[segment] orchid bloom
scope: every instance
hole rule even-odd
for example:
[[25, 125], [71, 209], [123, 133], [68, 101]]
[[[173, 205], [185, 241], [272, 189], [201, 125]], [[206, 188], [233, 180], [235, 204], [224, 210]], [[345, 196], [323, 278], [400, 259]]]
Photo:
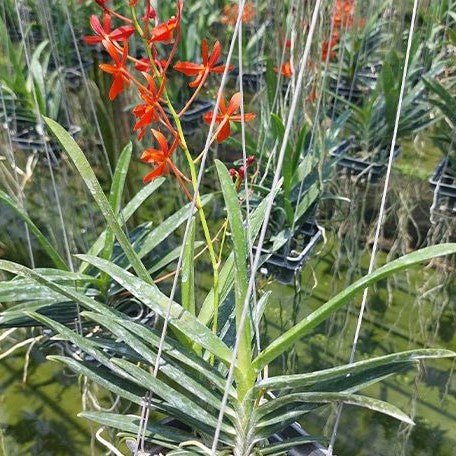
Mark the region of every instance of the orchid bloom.
[[183, 179], [188, 180], [177, 168], [171, 160], [171, 156], [179, 143], [177, 139], [174, 142], [170, 149], [168, 143], [164, 135], [159, 130], [151, 129], [152, 132], [159, 145], [159, 149], [146, 149], [141, 156], [141, 161], [154, 165], [156, 167], [151, 172], [144, 177], [143, 182], [147, 183], [162, 175], [168, 175], [172, 171], [180, 181]]
[[146, 73], [143, 73], [148, 82], [147, 90], [141, 90], [140, 96], [144, 103], [137, 105], [132, 112], [134, 116], [138, 119], [133, 128], [134, 131], [139, 130], [138, 135], [138, 139], [142, 139], [146, 131], [147, 126], [153, 122], [159, 120], [162, 110], [160, 106], [160, 94], [154, 81], [153, 77]]
[[[233, 114], [239, 109], [241, 101], [241, 96], [239, 92], [236, 92], [232, 97], [227, 107], [223, 96], [220, 101], [219, 112], [215, 117], [215, 121], [219, 126], [217, 134], [217, 142], [220, 143], [229, 137], [231, 133], [230, 125], [230, 121], [243, 122], [241, 121], [248, 122], [252, 120], [256, 117], [254, 113], [245, 113], [244, 118], [239, 114]], [[211, 111], [204, 114], [203, 118], [206, 123], [210, 124], [215, 113]]]
[[157, 25], [151, 29], [151, 35], [149, 39], [149, 44], [153, 45], [156, 42], [162, 42], [168, 44], [172, 42], [174, 38], [174, 32], [180, 23], [181, 14], [183, 6], [183, 4], [180, 0], [178, 3], [177, 14], [176, 16], [172, 16], [169, 20], [161, 24]]
[[[203, 83], [209, 73], [223, 73], [227, 65], [216, 65], [221, 55], [221, 43], [217, 40], [214, 45], [210, 57], [208, 54], [208, 49], [207, 40], [202, 40], [202, 63], [198, 64], [191, 62], [177, 62], [174, 67], [175, 71], [181, 72], [188, 76], [196, 76], [195, 80], [189, 83], [189, 86], [193, 88]], [[234, 66], [230, 65], [229, 70], [230, 72]]]
[[[283, 63], [281, 67], [280, 72], [282, 75], [288, 78], [291, 78], [294, 72], [290, 61]], [[278, 72], [279, 70], [276, 66], [273, 71]]]
[[[239, 4], [233, 4], [231, 5], [226, 5], [223, 10], [222, 23], [230, 25], [236, 25], [237, 17], [239, 13]], [[255, 15], [255, 10], [252, 2], [245, 2], [241, 20], [244, 23], [250, 23]]]
[[105, 11], [103, 15], [103, 27], [101, 24], [97, 16], [92, 15], [90, 19], [91, 26], [96, 35], [97, 36], [87, 36], [83, 38], [86, 44], [93, 45], [100, 43], [103, 41], [115, 42], [128, 40], [128, 39], [135, 31], [135, 27], [127, 25], [119, 27], [111, 31], [111, 17], [110, 13]]
[[115, 99], [120, 92], [124, 89], [125, 85], [129, 85], [130, 81], [128, 78], [128, 72], [125, 66], [128, 56], [128, 42], [125, 42], [122, 52], [121, 58], [116, 48], [110, 41], [102, 41], [103, 44], [110, 55], [114, 62], [114, 65], [104, 63], [99, 65], [101, 70], [111, 74], [114, 79], [109, 93], [109, 97], [111, 101]]

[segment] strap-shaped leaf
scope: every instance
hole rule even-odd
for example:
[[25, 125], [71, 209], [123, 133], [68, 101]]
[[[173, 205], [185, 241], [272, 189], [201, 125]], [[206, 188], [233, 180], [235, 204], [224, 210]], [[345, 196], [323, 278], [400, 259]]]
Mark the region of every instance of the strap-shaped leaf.
[[[212, 366], [194, 353], [181, 345], [178, 341], [166, 336], [163, 345], [162, 357], [166, 360], [174, 360], [185, 366], [196, 371], [207, 379], [209, 387], [215, 386], [222, 392], [225, 390], [226, 384], [225, 378]], [[160, 334], [152, 328], [147, 327], [133, 321], [123, 319], [117, 322], [132, 332], [140, 336], [143, 340], [157, 348], [160, 343]], [[235, 399], [236, 395], [235, 391], [231, 386], [230, 391], [231, 397]]]
[[110, 275], [116, 281], [134, 296], [163, 318], [166, 318], [170, 306], [170, 317], [169, 324], [177, 328], [224, 362], [228, 364], [231, 359], [231, 353], [227, 346], [205, 326], [201, 322], [175, 302], [170, 302], [169, 298], [158, 290], [157, 286], [152, 286], [139, 278], [110, 262], [99, 258], [86, 255], [78, 255], [78, 257]]
[[43, 249], [52, 261], [56, 267], [65, 270], [69, 269], [65, 261], [40, 230], [28, 216], [24, 210], [4, 192], [0, 189], [0, 200], [6, 205], [18, 216], [24, 221], [30, 231], [35, 237]]
[[193, 315], [196, 315], [195, 304], [195, 292], [194, 285], [195, 283], [194, 266], [195, 231], [195, 218], [193, 217], [190, 228], [190, 230], [186, 245], [184, 247], [184, 252], [181, 277], [181, 285], [182, 307]]
[[[136, 435], [139, 429], [140, 417], [135, 415], [127, 415], [104, 412], [96, 411], [85, 411], [78, 414], [79, 417], [85, 418], [95, 422], [101, 425], [116, 429]], [[195, 437], [191, 434], [187, 433], [176, 427], [169, 425], [154, 423], [149, 420], [147, 425], [145, 437], [148, 442], [153, 441], [173, 443], [177, 446], [181, 442], [190, 440]]]
[[[285, 405], [292, 403], [296, 406], [301, 403], [313, 403], [322, 404], [341, 401], [346, 404], [354, 405], [362, 407], [388, 415], [405, 423], [413, 425], [413, 421], [406, 414], [396, 407], [386, 402], [376, 399], [360, 395], [343, 393], [309, 392], [311, 393], [298, 393], [292, 394], [275, 399], [259, 407], [256, 411], [259, 417], [267, 415], [271, 411]], [[261, 426], [261, 422], [258, 424]]]
[[[128, 169], [130, 163], [132, 152], [132, 145], [130, 141], [125, 147], [121, 153], [113, 176], [112, 181], [109, 200], [112, 210], [116, 216], [119, 213]], [[107, 228], [103, 252], [103, 258], [107, 259], [111, 259], [114, 243], [114, 233], [110, 227]]]
[[[201, 377], [197, 379], [192, 378], [191, 371], [184, 368], [178, 368], [169, 362], [162, 362], [159, 370], [181, 387], [201, 401], [217, 410], [221, 407], [221, 399], [212, 393], [205, 382], [203, 387], [201, 381]], [[155, 366], [157, 357], [155, 352], [139, 337], [135, 334], [130, 332], [123, 326], [118, 323], [119, 317], [111, 317], [91, 312], [83, 312], [83, 316], [85, 316], [108, 329], [114, 336], [128, 345], [139, 355], [152, 366]], [[235, 413], [230, 410], [233, 417]]]
[[152, 284], [153, 282], [147, 270], [131, 245], [116, 217], [107, 198], [104, 193], [93, 170], [84, 154], [78, 145], [72, 137], [65, 129], [52, 119], [43, 116], [46, 123], [52, 132], [70, 157], [84, 181], [106, 220], [110, 228], [113, 232], [135, 271], [145, 282]]
[[290, 389], [307, 387], [311, 385], [334, 380], [340, 378], [347, 378], [359, 373], [367, 372], [373, 369], [396, 364], [401, 364], [405, 362], [417, 362], [422, 359], [433, 358], [455, 357], [456, 353], [449, 350], [437, 349], [420, 349], [407, 351], [360, 361], [354, 363], [314, 372], [308, 373], [272, 377], [258, 382], [253, 390], [280, 390], [282, 391]]
[[61, 285], [54, 281], [49, 279], [33, 270], [13, 262], [4, 260], [0, 260], [0, 270], [4, 270], [19, 276], [25, 277], [33, 280], [40, 284], [44, 285], [49, 288], [49, 290], [54, 291], [61, 295], [74, 301], [79, 304], [84, 308], [98, 312], [109, 313], [112, 311], [101, 303], [100, 303], [95, 300], [90, 298], [84, 294], [77, 291], [72, 287]]
[[[151, 183], [143, 187], [127, 204], [120, 214], [120, 223], [126, 223], [147, 198], [161, 186], [165, 180], [165, 179], [161, 177], [156, 179]], [[87, 253], [96, 256], [101, 252], [105, 243], [107, 233], [105, 229], [100, 235], [91, 247]], [[82, 263], [79, 269], [80, 272], [85, 272], [89, 266], [85, 263]]]
[[[234, 280], [234, 252], [231, 252], [221, 270], [219, 277], [219, 283], [220, 303], [227, 297], [233, 286]], [[251, 242], [253, 242], [258, 234], [263, 221], [267, 204], [267, 199], [264, 199], [256, 209], [251, 213], [249, 222]], [[199, 314], [198, 319], [206, 325], [210, 322], [213, 316], [213, 289], [210, 290], [204, 301]]]
[[[186, 396], [177, 391], [175, 388], [171, 387], [145, 370], [126, 360], [122, 359], [113, 359], [113, 362], [118, 365], [123, 369], [131, 373], [138, 385], [143, 385], [174, 408], [180, 410], [181, 416], [185, 415], [187, 423], [197, 424], [201, 429], [201, 425], [206, 432], [217, 426], [217, 411], [213, 415]], [[234, 428], [223, 422], [222, 427], [224, 433], [235, 436], [236, 432]]]
[[[224, 199], [227, 212], [234, 252], [235, 300], [236, 330], [238, 335], [240, 331], [239, 325], [243, 311], [247, 293], [248, 280], [247, 271], [247, 238], [242, 219], [242, 215], [237, 193], [234, 186], [232, 179], [223, 163], [217, 160], [215, 160], [216, 166]], [[242, 366], [242, 374], [250, 381], [254, 376], [251, 366], [251, 318], [248, 316], [243, 327], [241, 338], [238, 355], [240, 366]]]
[[260, 454], [266, 456], [284, 455], [289, 450], [297, 447], [303, 445], [310, 443], [318, 443], [324, 440], [324, 437], [319, 437], [307, 435], [308, 436], [304, 436], [288, 439], [278, 443], [269, 445], [266, 448], [258, 450]]
[[351, 299], [355, 295], [367, 287], [380, 280], [400, 271], [412, 266], [439, 256], [452, 254], [456, 252], [456, 244], [452, 243], [448, 243], [424, 248], [415, 252], [408, 254], [389, 263], [381, 267], [372, 273], [360, 279], [342, 291], [300, 322], [280, 336], [258, 355], [253, 364], [256, 369], [260, 370], [267, 364], [289, 348], [312, 329], [322, 322]]

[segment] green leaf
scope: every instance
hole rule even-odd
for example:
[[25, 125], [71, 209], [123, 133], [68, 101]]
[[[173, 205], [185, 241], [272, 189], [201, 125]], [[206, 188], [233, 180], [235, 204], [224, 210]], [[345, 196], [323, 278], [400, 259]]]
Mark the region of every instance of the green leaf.
[[456, 252], [456, 243], [448, 243], [425, 248], [409, 254], [395, 260], [387, 264], [368, 275], [360, 279], [342, 291], [300, 322], [279, 337], [257, 356], [253, 363], [255, 369], [260, 370], [271, 361], [289, 348], [311, 330], [322, 322], [351, 299], [355, 295], [367, 287], [393, 274], [412, 266], [439, 256], [452, 254]]
[[[271, 411], [282, 406], [292, 403], [296, 406], [300, 403], [316, 403], [321, 404], [335, 402], [342, 402], [346, 404], [354, 405], [376, 411], [392, 417], [405, 423], [413, 425], [414, 423], [406, 414], [396, 407], [386, 402], [372, 398], [360, 395], [343, 393], [333, 393], [321, 392], [315, 393], [298, 393], [292, 394], [271, 400], [263, 405], [259, 406], [256, 412], [260, 417], [265, 416]], [[260, 421], [259, 426], [262, 426]]]
[[[116, 429], [133, 434], [137, 434], [139, 430], [140, 417], [135, 415], [127, 415], [104, 412], [96, 411], [85, 411], [78, 414], [78, 416], [95, 422], [101, 425]], [[176, 427], [155, 423], [151, 423], [150, 419], [147, 425], [145, 437], [148, 442], [165, 442], [178, 444], [193, 438], [192, 434], [189, 434]]]
[[[234, 255], [235, 277], [235, 304], [236, 326], [237, 334], [241, 333], [239, 325], [246, 299], [248, 283], [247, 266], [247, 238], [242, 219], [242, 213], [235, 187], [226, 167], [221, 161], [217, 160], [215, 162], [226, 207], [233, 245]], [[251, 318], [247, 316], [242, 331], [241, 339], [238, 356], [239, 369], [248, 384], [254, 378], [254, 374], [251, 368]]]
[[317, 437], [308, 435], [304, 436], [288, 439], [275, 444], [270, 444], [263, 449], [259, 450], [260, 454], [266, 456], [277, 456], [281, 455], [288, 454], [287, 451], [308, 443], [317, 443], [322, 441], [325, 437]]
[[448, 350], [438, 349], [419, 349], [368, 359], [345, 365], [314, 372], [308, 373], [272, 377], [258, 382], [254, 389], [255, 391], [262, 390], [279, 390], [283, 391], [289, 389], [300, 388], [339, 378], [345, 378], [350, 377], [356, 374], [365, 372], [371, 369], [407, 362], [417, 362], [422, 359], [450, 357], [455, 357], [456, 353]]
[[[193, 423], [198, 422], [198, 427], [206, 427], [210, 429], [217, 427], [217, 410], [212, 414], [187, 397], [168, 385], [145, 370], [126, 360], [122, 359], [113, 359], [113, 362], [119, 366], [124, 370], [130, 372], [132, 376], [138, 384], [144, 386], [156, 395], [164, 400], [174, 408], [180, 410], [181, 414], [186, 416], [188, 422]], [[221, 429], [228, 434], [235, 435], [235, 429], [224, 423]]]
[[[120, 213], [120, 223], [126, 223], [147, 198], [165, 182], [165, 178], [161, 177], [156, 179], [151, 183], [145, 186], [134, 196]], [[102, 251], [106, 238], [106, 231], [103, 231], [86, 254], [97, 256]], [[79, 269], [80, 272], [85, 272], [89, 266], [87, 263], [82, 263]]]
[[[146, 343], [143, 339], [120, 324], [120, 318], [107, 316], [91, 312], [83, 312], [82, 315], [89, 318], [98, 324], [103, 326], [111, 332], [117, 338], [125, 343], [152, 366], [156, 366], [157, 355]], [[202, 388], [202, 383], [192, 378], [190, 370], [183, 368], [178, 368], [168, 361], [164, 363], [162, 362], [160, 368], [160, 372], [164, 373], [167, 377], [178, 384], [189, 393], [195, 395], [197, 399], [210, 406], [215, 410], [219, 409], [221, 405], [221, 400], [211, 392], [206, 382]], [[228, 413], [234, 414], [229, 408]]]
[[97, 179], [93, 170], [81, 149], [69, 133], [65, 129], [52, 119], [44, 117], [46, 123], [70, 157], [75, 165], [106, 220], [110, 228], [113, 232], [135, 271], [141, 279], [150, 284], [154, 284], [147, 270], [136, 253], [118, 221]]
[[13, 200], [4, 192], [0, 189], [0, 200], [12, 210], [17, 215], [21, 218], [35, 237], [45, 252], [53, 262], [56, 267], [65, 270], [69, 270], [69, 269], [65, 261], [58, 252], [52, 245], [28, 216], [25, 211], [21, 209], [19, 204]]
[[[113, 176], [109, 199], [109, 202], [115, 215], [119, 214], [126, 177], [132, 154], [132, 145], [130, 141], [125, 147], [121, 153]], [[114, 243], [114, 233], [108, 226], [103, 252], [103, 258], [107, 259], [111, 259]]]
[[190, 228], [190, 230], [186, 245], [184, 247], [184, 253], [182, 266], [181, 283], [182, 307], [193, 315], [196, 315], [195, 304], [195, 295], [194, 284], [195, 280], [194, 269], [194, 257], [195, 235], [195, 218], [193, 217]]
[[[234, 283], [234, 252], [231, 252], [221, 270], [219, 277], [219, 284], [220, 302], [226, 299]], [[258, 234], [264, 219], [265, 211], [267, 204], [267, 199], [264, 199], [254, 211], [250, 215], [249, 221], [250, 241], [253, 243]], [[210, 290], [204, 301], [199, 314], [198, 319], [206, 325], [208, 325], [213, 316], [213, 289]]]
[[159, 291], [157, 287], [151, 285], [114, 264], [105, 260], [99, 258], [86, 255], [78, 255], [78, 257], [110, 275], [116, 281], [126, 290], [163, 318], [167, 317], [169, 307], [169, 324], [174, 327], [183, 332], [189, 337], [212, 353], [224, 362], [229, 363], [231, 359], [231, 353], [227, 346], [205, 326], [191, 314], [183, 309], [179, 304], [170, 301], [168, 297]]

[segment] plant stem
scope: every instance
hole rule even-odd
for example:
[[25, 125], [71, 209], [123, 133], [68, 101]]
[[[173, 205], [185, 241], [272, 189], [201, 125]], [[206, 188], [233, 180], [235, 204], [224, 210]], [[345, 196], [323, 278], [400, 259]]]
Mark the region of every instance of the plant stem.
[[[217, 319], [219, 303], [219, 263], [217, 259], [204, 210], [202, 206], [200, 196], [198, 190], [198, 180], [195, 165], [187, 145], [179, 116], [173, 106], [169, 97], [166, 87], [163, 87], [163, 95], [164, 99], [176, 125], [181, 147], [185, 154], [190, 170], [192, 185], [195, 193], [195, 204], [197, 208], [209, 254], [213, 270], [214, 307], [214, 316], [213, 329], [215, 334], [217, 329]], [[151, 49], [138, 22], [134, 5], [131, 8], [134, 26], [142, 39], [150, 61], [151, 67], [161, 83], [162, 75], [156, 66], [153, 58]]]

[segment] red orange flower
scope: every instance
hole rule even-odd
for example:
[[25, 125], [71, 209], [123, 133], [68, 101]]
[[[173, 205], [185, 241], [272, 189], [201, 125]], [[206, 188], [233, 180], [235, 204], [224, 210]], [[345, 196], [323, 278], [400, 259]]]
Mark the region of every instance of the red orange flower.
[[[280, 72], [282, 75], [288, 78], [291, 78], [294, 72], [290, 61], [283, 63], [281, 67]], [[278, 72], [278, 68], [276, 66], [273, 71]]]
[[114, 79], [109, 93], [109, 97], [111, 101], [115, 99], [120, 92], [124, 89], [125, 85], [129, 85], [130, 81], [128, 77], [128, 72], [125, 66], [128, 56], [128, 42], [125, 42], [122, 52], [122, 56], [120, 57], [116, 48], [110, 41], [102, 41], [103, 44], [110, 55], [114, 62], [114, 65], [110, 64], [100, 64], [99, 67], [104, 71], [111, 74]]
[[[223, 10], [222, 23], [232, 25], [236, 25], [237, 17], [239, 13], [239, 8], [238, 4], [232, 4], [230, 5], [226, 5]], [[242, 19], [241, 19], [243, 23], [250, 23], [255, 15], [255, 10], [253, 4], [250, 2], [246, 2], [243, 11], [242, 15]]]
[[[223, 96], [220, 101], [219, 112], [215, 117], [215, 121], [219, 127], [217, 134], [217, 140], [219, 144], [230, 136], [231, 132], [230, 125], [230, 121], [242, 122], [240, 121], [248, 122], [252, 120], [256, 117], [254, 113], [245, 113], [243, 120], [240, 114], [233, 114], [240, 108], [241, 96], [239, 92], [233, 95], [227, 107]], [[211, 111], [204, 114], [203, 118], [206, 123], [210, 124], [215, 113]]]
[[177, 139], [174, 142], [170, 149], [168, 143], [164, 135], [159, 131], [152, 129], [152, 132], [159, 145], [159, 149], [146, 149], [141, 156], [141, 161], [154, 165], [155, 169], [148, 174], [143, 179], [144, 183], [147, 183], [162, 175], [168, 175], [171, 171], [180, 179], [182, 178], [186, 180], [185, 176], [180, 172], [171, 160], [171, 156], [179, 143]]
[[167, 21], [154, 27], [151, 31], [151, 35], [148, 42], [152, 45], [156, 42], [162, 42], [166, 44], [171, 43], [174, 38], [174, 33], [180, 23], [181, 14], [183, 5], [181, 1], [178, 1], [177, 15], [172, 17]]
[[[214, 45], [210, 57], [208, 54], [208, 49], [207, 40], [202, 40], [202, 63], [198, 64], [191, 62], [177, 62], [174, 67], [175, 71], [181, 72], [188, 76], [196, 76], [195, 80], [189, 83], [189, 87], [196, 87], [205, 80], [209, 73], [223, 73], [225, 69], [226, 65], [216, 65], [221, 55], [221, 43], [217, 40]], [[234, 66], [230, 65], [229, 70], [230, 72]]]
[[154, 78], [145, 72], [144, 75], [148, 81], [147, 90], [141, 90], [140, 95], [144, 103], [137, 105], [132, 112], [134, 116], [138, 119], [137, 123], [133, 127], [134, 131], [139, 130], [138, 139], [142, 139], [146, 131], [148, 125], [160, 119], [160, 114], [163, 112], [160, 105], [160, 95], [155, 83]]
[[100, 22], [97, 16], [92, 15], [90, 19], [91, 26], [97, 36], [87, 36], [83, 38], [87, 44], [92, 45], [103, 42], [103, 40], [112, 42], [123, 41], [128, 39], [135, 31], [135, 27], [127, 25], [119, 27], [111, 31], [111, 17], [110, 13], [105, 11], [103, 15], [103, 27]]

